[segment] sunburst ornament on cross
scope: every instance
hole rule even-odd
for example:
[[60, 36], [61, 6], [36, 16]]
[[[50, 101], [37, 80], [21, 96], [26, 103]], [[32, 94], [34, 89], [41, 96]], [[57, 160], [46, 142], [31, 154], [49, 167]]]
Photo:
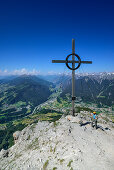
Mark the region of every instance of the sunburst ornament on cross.
[[[71, 70], [72, 70], [72, 115], [75, 116], [75, 112], [74, 105], [76, 97], [75, 96], [75, 70], [79, 68], [82, 63], [85, 64], [92, 64], [92, 61], [81, 61], [81, 58], [76, 54], [75, 53], [75, 41], [76, 40], [72, 39], [72, 53], [67, 56], [66, 59], [67, 60], [52, 60], [52, 63], [65, 63], [67, 67]], [[72, 60], [68, 60], [70, 56], [72, 56]], [[78, 66], [76, 67], [75, 68], [75, 63], [78, 63]], [[72, 67], [69, 66], [69, 63], [72, 63]], [[78, 61], [75, 60], [75, 56], [78, 60]]]

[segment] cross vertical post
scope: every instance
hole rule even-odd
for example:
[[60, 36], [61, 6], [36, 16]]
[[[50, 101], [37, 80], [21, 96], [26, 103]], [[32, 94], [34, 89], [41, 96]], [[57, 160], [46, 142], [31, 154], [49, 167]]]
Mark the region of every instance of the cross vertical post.
[[[81, 58], [76, 54], [75, 53], [75, 41], [76, 40], [72, 39], [72, 54], [69, 54], [66, 58], [66, 60], [52, 60], [52, 63], [65, 63], [67, 67], [71, 70], [72, 70], [72, 115], [75, 116], [75, 110], [74, 106], [76, 97], [75, 96], [75, 70], [79, 68], [82, 63], [85, 64], [92, 64], [92, 61], [81, 61]], [[72, 60], [68, 60], [70, 56], [72, 56]], [[75, 68], [75, 63], [78, 63], [78, 66], [76, 67]], [[69, 66], [69, 63], [72, 63], [72, 67]], [[75, 57], [79, 60], [77, 61], [76, 59], [75, 61]]]
[[[74, 117], [75, 115], [74, 116], [75, 111], [74, 105], [75, 101], [75, 70], [72, 70], [72, 113]], [[76, 40], [72, 39], [72, 54], [75, 54], [75, 41]], [[73, 63], [72, 64], [72, 68], [75, 69], [75, 55], [72, 55], [72, 59]]]

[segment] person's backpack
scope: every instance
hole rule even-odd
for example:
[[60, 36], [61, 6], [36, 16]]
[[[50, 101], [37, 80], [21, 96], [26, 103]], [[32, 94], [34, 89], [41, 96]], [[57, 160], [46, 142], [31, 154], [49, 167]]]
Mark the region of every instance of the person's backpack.
[[96, 119], [97, 117], [96, 113], [95, 116], [93, 113], [93, 119]]

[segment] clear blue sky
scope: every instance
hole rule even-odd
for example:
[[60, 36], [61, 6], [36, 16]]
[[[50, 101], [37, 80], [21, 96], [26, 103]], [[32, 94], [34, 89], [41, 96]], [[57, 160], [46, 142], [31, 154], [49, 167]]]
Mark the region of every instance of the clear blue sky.
[[29, 71], [35, 69], [42, 73], [46, 73], [51, 71], [56, 72], [63, 71], [65, 66], [64, 64], [52, 64], [51, 61], [53, 59], [65, 59], [66, 56], [72, 52], [72, 38], [76, 39], [76, 52], [82, 59], [94, 61], [92, 65], [81, 65], [85, 72], [89, 72], [114, 71], [114, 0], [25, 0], [1, 0], [0, 3], [0, 70], [4, 71], [5, 69], [9, 72], [16, 70], [20, 70], [24, 68]]

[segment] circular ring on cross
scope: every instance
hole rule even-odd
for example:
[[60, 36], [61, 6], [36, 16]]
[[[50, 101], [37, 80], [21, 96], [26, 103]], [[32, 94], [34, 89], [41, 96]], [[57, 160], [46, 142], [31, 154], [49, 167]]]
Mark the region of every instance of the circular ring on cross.
[[[75, 70], [79, 68], [81, 64], [81, 60], [79, 56], [78, 55], [74, 53], [75, 54], [69, 54], [66, 58], [66, 66], [71, 70]], [[73, 55], [77, 57], [78, 59], [78, 66], [74, 68], [70, 67], [68, 64], [69, 60], [68, 62], [68, 58], [72, 55]]]

